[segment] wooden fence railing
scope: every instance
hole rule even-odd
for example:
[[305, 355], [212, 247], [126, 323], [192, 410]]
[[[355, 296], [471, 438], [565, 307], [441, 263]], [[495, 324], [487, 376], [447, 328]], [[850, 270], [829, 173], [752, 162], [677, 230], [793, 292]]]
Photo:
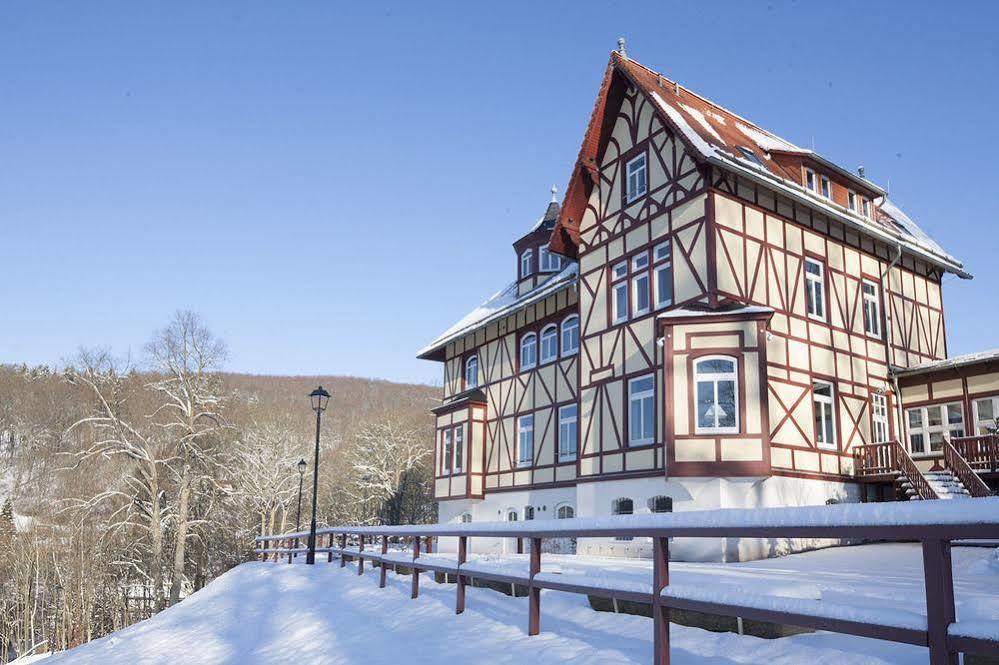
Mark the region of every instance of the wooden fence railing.
[[922, 474], [903, 446], [897, 441], [891, 441], [853, 447], [854, 465], [854, 473], [858, 478], [867, 479], [892, 480], [900, 474], [907, 480], [921, 499], [935, 499], [939, 498], [927, 480]]
[[970, 467], [977, 472], [999, 473], [999, 435], [991, 434], [976, 436], [955, 438], [951, 439], [951, 443], [959, 455], [964, 458]]
[[951, 442], [945, 440], [943, 444], [944, 461], [945, 465], [963, 485], [971, 497], [976, 498], [991, 496], [992, 491], [965, 459], [954, 447]]
[[[380, 563], [380, 586], [385, 587], [388, 566], [402, 566], [412, 571], [411, 598], [419, 597], [419, 573], [429, 571], [456, 575], [456, 614], [466, 609], [466, 584], [473, 578], [528, 587], [528, 635], [540, 632], [542, 588], [559, 591], [652, 604], [655, 665], [669, 665], [670, 613], [675, 608], [836, 632], [928, 647], [930, 665], [957, 665], [957, 653], [999, 656], [999, 622], [973, 622], [967, 630], [956, 618], [950, 541], [961, 539], [999, 539], [999, 498], [987, 498], [971, 502], [922, 502], [879, 504], [844, 504], [818, 507], [688, 512], [606, 518], [460, 524], [322, 528], [317, 534], [326, 541], [317, 551], [327, 553], [327, 562], [338, 556], [343, 567], [349, 558], [357, 561], [357, 575], [363, 575], [365, 560]], [[669, 544], [672, 537], [701, 538], [822, 538], [891, 541], [917, 541], [921, 543], [924, 571], [926, 618], [922, 623], [856, 607], [815, 600], [751, 597], [747, 595], [669, 586]], [[554, 538], [613, 538], [617, 537], [649, 537], [653, 544], [652, 574], [647, 592], [613, 588], [613, 583], [590, 584], [541, 573], [542, 542]], [[527, 574], [491, 572], [467, 567], [471, 540], [477, 538], [525, 538], [531, 542]], [[291, 561], [296, 539], [304, 539], [305, 533], [257, 537], [257, 552], [264, 560]], [[456, 537], [457, 551], [453, 558], [442, 554], [420, 557], [440, 537]], [[389, 541], [409, 541], [409, 553], [389, 552]]]

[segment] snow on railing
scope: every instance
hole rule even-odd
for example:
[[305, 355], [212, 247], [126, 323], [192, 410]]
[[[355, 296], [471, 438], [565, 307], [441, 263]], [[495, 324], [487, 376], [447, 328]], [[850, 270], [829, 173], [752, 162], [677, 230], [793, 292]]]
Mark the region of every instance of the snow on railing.
[[[903, 502], [741, 510], [694, 511], [663, 514], [509, 522], [358, 527], [344, 526], [318, 529], [316, 539], [326, 537], [325, 546], [315, 548], [317, 553], [326, 553], [328, 563], [337, 555], [343, 568], [349, 559], [357, 561], [357, 575], [363, 575], [365, 560], [380, 564], [380, 588], [385, 586], [388, 566], [411, 569], [411, 597], [419, 597], [419, 574], [426, 571], [456, 575], [456, 614], [464, 612], [466, 584], [473, 578], [528, 587], [528, 635], [540, 632], [540, 591], [546, 589], [652, 604], [654, 627], [654, 664], [669, 665], [669, 622], [671, 609], [686, 610], [792, 625], [928, 647], [930, 665], [956, 665], [958, 653], [999, 656], [999, 621], [967, 626], [956, 620], [951, 552], [953, 539], [999, 539], [999, 498], [986, 498], [974, 501]], [[922, 547], [926, 604], [926, 617], [907, 611], [863, 612], [852, 606], [813, 600], [758, 596], [669, 585], [669, 540], [673, 537], [713, 538], [722, 537], [868, 539], [883, 541], [919, 541]], [[585, 584], [541, 574], [542, 543], [546, 539], [570, 538], [649, 537], [654, 545], [650, 592], [614, 587], [613, 583]], [[529, 567], [526, 575], [515, 570], [486, 570], [468, 567], [469, 540], [476, 537], [518, 538], [530, 540]], [[307, 531], [259, 537], [256, 551], [264, 560], [291, 561], [308, 535]], [[457, 537], [457, 557], [431, 554], [434, 538]], [[408, 551], [389, 550], [390, 540], [399, 543], [409, 539]]]

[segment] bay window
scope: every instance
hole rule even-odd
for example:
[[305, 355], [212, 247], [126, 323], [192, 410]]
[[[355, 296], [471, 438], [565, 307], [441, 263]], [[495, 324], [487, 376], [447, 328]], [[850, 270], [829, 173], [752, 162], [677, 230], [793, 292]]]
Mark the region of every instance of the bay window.
[[696, 413], [695, 432], [699, 434], [722, 433], [735, 433], [739, 431], [736, 359], [725, 356], [710, 356], [696, 361], [694, 368], [694, 375], [696, 402]]

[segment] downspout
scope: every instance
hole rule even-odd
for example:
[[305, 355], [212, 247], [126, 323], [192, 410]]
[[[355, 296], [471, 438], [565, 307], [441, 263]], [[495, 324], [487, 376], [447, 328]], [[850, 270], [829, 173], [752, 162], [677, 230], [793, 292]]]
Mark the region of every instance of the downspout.
[[[890, 308], [886, 298], [885, 307], [887, 342], [886, 352], [888, 372], [888, 379], [896, 397], [896, 419], [897, 425], [896, 432], [898, 440], [902, 444], [902, 433], [904, 412], [902, 406], [901, 393], [896, 373], [892, 370], [893, 336], [893, 328]], [[896, 243], [896, 255], [886, 270], [881, 276], [883, 293], [888, 294], [887, 279], [892, 269], [896, 267], [902, 258], [902, 247], [900, 243]]]

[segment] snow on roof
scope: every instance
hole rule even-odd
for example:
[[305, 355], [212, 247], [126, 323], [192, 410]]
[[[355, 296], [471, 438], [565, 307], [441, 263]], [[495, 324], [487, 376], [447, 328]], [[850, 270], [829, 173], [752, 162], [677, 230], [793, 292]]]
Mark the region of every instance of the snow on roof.
[[518, 282], [514, 282], [492, 296], [445, 331], [429, 344], [418, 352], [417, 356], [422, 357], [438, 349], [444, 345], [490, 322], [512, 313], [574, 284], [578, 273], [578, 265], [574, 262], [569, 262], [560, 272], [531, 291], [518, 296]]
[[956, 258], [949, 254], [927, 234], [890, 199], [886, 196], [880, 206], [880, 211], [889, 217], [892, 222], [911, 237], [912, 242], [919, 244], [929, 251], [958, 263]]
[[765, 314], [771, 314], [775, 312], [773, 308], [762, 306], [744, 306], [730, 309], [708, 310], [704, 310], [685, 308], [679, 308], [670, 310], [663, 313], [657, 317], [661, 320], [665, 319], [697, 317], [740, 315]]
[[941, 360], [932, 361], [897, 370], [896, 373], [900, 376], [909, 376], [992, 361], [999, 360], [999, 348], [990, 350], [972, 353]]

